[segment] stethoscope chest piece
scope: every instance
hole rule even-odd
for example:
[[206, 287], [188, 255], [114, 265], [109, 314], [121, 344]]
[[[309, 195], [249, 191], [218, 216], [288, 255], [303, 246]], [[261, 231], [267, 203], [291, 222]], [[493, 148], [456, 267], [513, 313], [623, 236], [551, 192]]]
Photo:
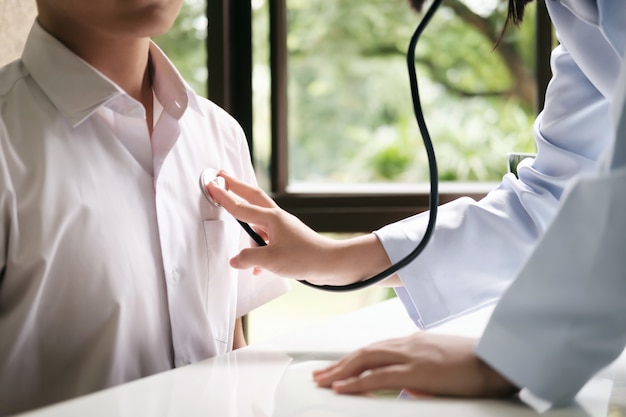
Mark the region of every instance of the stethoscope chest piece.
[[226, 183], [224, 178], [217, 175], [217, 171], [211, 168], [207, 168], [200, 173], [199, 184], [202, 192], [205, 197], [210, 203], [216, 207], [220, 207], [219, 203], [215, 202], [207, 190], [207, 186], [209, 183], [213, 183], [217, 186], [224, 189], [226, 188]]

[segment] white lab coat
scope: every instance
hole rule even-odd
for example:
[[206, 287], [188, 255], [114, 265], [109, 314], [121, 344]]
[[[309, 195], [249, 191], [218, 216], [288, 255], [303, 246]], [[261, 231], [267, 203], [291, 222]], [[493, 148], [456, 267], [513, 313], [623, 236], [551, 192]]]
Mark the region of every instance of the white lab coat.
[[[610, 109], [626, 45], [626, 2], [611, 0], [563, 0], [546, 2], [560, 42], [551, 57], [553, 77], [548, 87], [544, 109], [535, 122], [534, 133], [537, 145], [537, 158], [520, 163], [518, 168], [519, 180], [510, 173], [504, 177], [501, 184], [480, 201], [463, 198], [440, 207], [435, 234], [423, 253], [411, 264], [398, 273], [405, 287], [396, 290], [415, 322], [421, 327], [428, 327], [498, 300], [553, 219], [558, 209], [564, 189], [576, 178], [596, 173], [598, 159], [614, 140]], [[427, 221], [427, 213], [421, 214], [375, 231], [392, 261], [397, 261], [412, 250], [422, 237]]]
[[556, 218], [511, 286], [499, 302], [476, 350], [478, 355], [520, 387], [526, 388], [531, 393], [553, 404], [562, 404], [570, 401], [591, 376], [615, 359], [623, 351], [626, 341], [626, 72], [624, 64], [615, 103], [616, 143], [609, 150], [597, 175], [578, 180], [568, 192]]

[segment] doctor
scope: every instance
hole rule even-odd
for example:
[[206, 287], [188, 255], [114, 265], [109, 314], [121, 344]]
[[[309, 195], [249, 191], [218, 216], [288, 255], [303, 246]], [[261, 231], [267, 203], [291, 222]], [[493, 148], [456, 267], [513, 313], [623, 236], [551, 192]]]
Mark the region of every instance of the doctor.
[[[609, 0], [586, 1], [578, 0], [546, 1], [560, 43], [552, 53], [553, 78], [547, 90], [544, 110], [533, 125], [538, 154], [535, 159], [522, 162], [518, 168], [519, 179], [511, 174], [505, 175], [500, 184], [480, 201], [463, 198], [440, 207], [436, 229], [428, 246], [415, 261], [385, 282], [394, 287], [418, 326], [428, 327], [497, 301], [552, 220], [558, 208], [564, 189], [575, 178], [595, 173], [599, 157], [613, 141], [610, 112], [616, 82], [626, 47], [626, 4]], [[226, 176], [231, 188], [254, 206], [222, 204], [242, 220], [254, 223], [267, 238], [268, 247], [245, 249], [230, 261], [237, 268], [262, 267], [291, 278], [304, 279], [317, 284], [340, 285], [359, 281], [384, 269], [410, 252], [422, 238], [429, 216], [424, 213], [387, 226], [369, 235], [340, 241], [319, 236], [288, 214], [279, 210], [272, 201], [258, 191], [248, 190]], [[515, 10], [521, 18], [522, 2], [510, 8], [509, 20], [516, 21]], [[227, 198], [220, 194], [214, 197], [219, 201]]]
[[[570, 202], [553, 229], [535, 252], [515, 287], [532, 288], [532, 310], [541, 320], [529, 320], [521, 313], [522, 326], [538, 321], [545, 325], [545, 338], [529, 337], [537, 349], [525, 352], [530, 361], [538, 351], [555, 352], [548, 345], [558, 320], [543, 321], [555, 301], [567, 294], [589, 294], [588, 284], [576, 281], [590, 276], [587, 267], [605, 259], [595, 258], [583, 268], [573, 268], [590, 255], [585, 246], [571, 248], [581, 252], [553, 251], [563, 245], [609, 244], [613, 234], [605, 236], [594, 231], [589, 237], [575, 226], [590, 224], [590, 216], [573, 223], [568, 222], [578, 215], [575, 205], [594, 214], [622, 213], [608, 190], [619, 182], [612, 170], [597, 175], [599, 157], [612, 146], [615, 138], [610, 109], [626, 47], [626, 4], [609, 0], [563, 0], [546, 2], [560, 42], [552, 55], [553, 78], [548, 88], [544, 110], [535, 122], [534, 131], [537, 144], [537, 158], [518, 167], [519, 179], [509, 174], [504, 177], [501, 184], [480, 201], [461, 199], [441, 207], [435, 234], [429, 245], [416, 261], [386, 281], [390, 285], [404, 285], [396, 290], [418, 325], [426, 327], [496, 301], [506, 289], [554, 217], [565, 189], [569, 184], [578, 183], [570, 194]], [[267, 247], [246, 249], [230, 260], [232, 265], [239, 268], [259, 266], [290, 277], [328, 285], [341, 285], [361, 280], [387, 267], [410, 251], [421, 238], [427, 221], [425, 213], [391, 225], [366, 236], [339, 241], [322, 237], [282, 210], [260, 190], [247, 187], [224, 173], [230, 188], [243, 199], [237, 200], [221, 190], [210, 187], [212, 196], [239, 219], [255, 224], [268, 242]], [[476, 353], [495, 366], [507, 359], [521, 357], [522, 343], [508, 356], [496, 352], [505, 352], [496, 341], [500, 320], [515, 320], [516, 306], [525, 313], [524, 303], [508, 301], [499, 308]], [[496, 378], [496, 391], [476, 390], [476, 386], [450, 388], [448, 379], [437, 385], [416, 388], [430, 392], [463, 395], [484, 395], [514, 391], [517, 387], [532, 386], [508, 370], [501, 372], [512, 379]], [[619, 349], [611, 342], [611, 349], [597, 352], [594, 360], [585, 361], [585, 370], [572, 379], [573, 385], [558, 395], [543, 393], [544, 397], [556, 401], [567, 401], [580, 383]], [[342, 390], [339, 381], [358, 370], [379, 367], [361, 353], [356, 354], [361, 366], [347, 366], [352, 371], [329, 370], [316, 376], [321, 385], [334, 384], [338, 391]], [[563, 307], [562, 323], [575, 319], [574, 310], [587, 323], [596, 323], [597, 315], [588, 315], [590, 299], [582, 297]], [[451, 351], [463, 352], [455, 359], [474, 360], [473, 341], [463, 340], [464, 348], [451, 341]], [[600, 302], [608, 308], [614, 278], [620, 276], [608, 273]], [[515, 20], [515, 10], [519, 14], [524, 2], [510, 0], [509, 18]], [[552, 279], [549, 289], [532, 282], [532, 275]], [[553, 261], [562, 267], [567, 263], [573, 271], [546, 272]], [[524, 290], [513, 290], [503, 299], [524, 300]], [[391, 382], [376, 371], [368, 380], [378, 380], [382, 387]], [[560, 357], [564, 362], [588, 353], [585, 349]], [[602, 211], [586, 205], [605, 198]], [[358, 390], [349, 379], [343, 391]], [[538, 369], [522, 366], [518, 369], [531, 374]], [[562, 334], [561, 342], [581, 336]], [[549, 382], [542, 388], [533, 388], [539, 394], [552, 386]], [[413, 342], [405, 340], [408, 351], [415, 351]], [[389, 351], [403, 351], [401, 346], [389, 347]], [[486, 369], [492, 369], [482, 362], [472, 362]], [[598, 336], [606, 337], [605, 331], [596, 329]], [[461, 369], [449, 374], [457, 378]], [[623, 242], [612, 248], [624, 248]], [[403, 368], [409, 376], [411, 368]], [[534, 378], [542, 380], [539, 372]]]

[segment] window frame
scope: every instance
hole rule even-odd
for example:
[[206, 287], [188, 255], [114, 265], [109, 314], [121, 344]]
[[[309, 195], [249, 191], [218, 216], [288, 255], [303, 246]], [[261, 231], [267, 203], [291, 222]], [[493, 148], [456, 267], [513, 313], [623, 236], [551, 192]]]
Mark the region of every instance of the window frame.
[[[316, 231], [343, 233], [368, 232], [428, 209], [429, 197], [428, 192], [292, 192], [288, 191], [287, 100], [287, 9], [286, 0], [268, 0], [269, 7], [271, 88], [270, 92], [271, 122], [270, 195], [281, 207], [295, 215]], [[247, 136], [251, 153], [253, 156], [252, 109], [252, 23], [251, 1], [212, 0], [207, 2], [208, 32], [207, 40], [209, 81], [208, 86], [208, 97], [234, 116], [242, 126]], [[552, 27], [544, 1], [537, 1], [536, 13], [535, 64], [537, 112], [541, 111], [547, 86], [551, 77], [550, 56], [553, 45]], [[491, 187], [487, 184], [477, 191], [475, 185], [470, 191], [459, 183], [459, 187], [447, 187], [439, 193], [440, 205], [465, 195], [478, 200], [482, 198]]]

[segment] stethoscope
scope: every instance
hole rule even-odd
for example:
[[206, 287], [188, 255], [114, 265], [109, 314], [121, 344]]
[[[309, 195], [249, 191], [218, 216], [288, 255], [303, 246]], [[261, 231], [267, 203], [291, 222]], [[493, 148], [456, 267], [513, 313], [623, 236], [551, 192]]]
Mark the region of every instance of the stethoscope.
[[[413, 261], [425, 248], [432, 235], [436, 221], [438, 202], [438, 174], [436, 160], [432, 143], [425, 121], [419, 96], [415, 66], [415, 47], [420, 36], [436, 11], [442, 0], [434, 0], [413, 34], [407, 52], [407, 62], [414, 114], [420, 130], [428, 159], [430, 183], [429, 218], [425, 232], [420, 242], [409, 254], [383, 271], [367, 279], [347, 285], [317, 285], [304, 280], [298, 280], [302, 284], [319, 289], [336, 292], [342, 292], [360, 289], [374, 284], [392, 275]], [[211, 182], [222, 188], [226, 187], [225, 180], [217, 175], [217, 170], [209, 168], [201, 173], [199, 182], [202, 192], [209, 202], [215, 206], [220, 207], [209, 194], [206, 186]], [[246, 223], [237, 219], [239, 223], [258, 246], [267, 246], [266, 242]]]

